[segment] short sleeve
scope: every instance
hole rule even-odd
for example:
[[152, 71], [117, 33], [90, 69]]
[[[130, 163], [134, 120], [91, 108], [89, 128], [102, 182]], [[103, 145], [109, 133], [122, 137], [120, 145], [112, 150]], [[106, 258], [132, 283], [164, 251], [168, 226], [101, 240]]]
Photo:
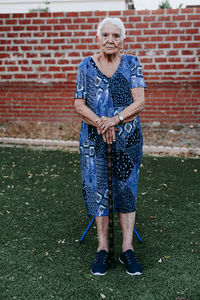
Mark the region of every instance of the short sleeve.
[[75, 92], [74, 99], [80, 98], [82, 99], [86, 99], [86, 74], [84, 61], [83, 60], [79, 66], [77, 75], [76, 86]]
[[131, 72], [131, 88], [142, 87], [146, 88], [146, 85], [144, 81], [142, 68], [140, 62], [137, 57], [133, 57]]

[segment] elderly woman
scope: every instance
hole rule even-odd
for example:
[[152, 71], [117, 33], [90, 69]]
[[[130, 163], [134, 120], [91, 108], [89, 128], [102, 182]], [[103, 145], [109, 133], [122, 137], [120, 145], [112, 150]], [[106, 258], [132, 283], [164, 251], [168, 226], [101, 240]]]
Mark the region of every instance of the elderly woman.
[[122, 55], [123, 41], [125, 37], [125, 29], [122, 21], [118, 18], [106, 18], [98, 25], [97, 38], [100, 53], [84, 58], [80, 64], [78, 71], [75, 97], [75, 108], [82, 120], [80, 139], [81, 173], [83, 196], [89, 215], [94, 215], [96, 221], [98, 237], [98, 246], [96, 255], [91, 268], [91, 273], [95, 275], [106, 275], [109, 260], [108, 233], [109, 212], [108, 203], [107, 153], [107, 143], [112, 144], [113, 195], [114, 205], [114, 211], [118, 212], [119, 219], [123, 237], [122, 250], [119, 259], [122, 264], [125, 264], [126, 272], [130, 275], [140, 275], [142, 272], [142, 268], [137, 259], [133, 247], [132, 243], [136, 209], [137, 187], [139, 170], [142, 154], [142, 132], [138, 113], [144, 108], [144, 89], [145, 85], [141, 66], [137, 57], [129, 55]]

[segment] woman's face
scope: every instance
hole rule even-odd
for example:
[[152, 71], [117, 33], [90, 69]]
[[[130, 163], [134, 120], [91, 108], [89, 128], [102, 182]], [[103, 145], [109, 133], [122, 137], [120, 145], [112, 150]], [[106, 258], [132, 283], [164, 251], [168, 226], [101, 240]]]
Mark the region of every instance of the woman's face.
[[116, 54], [119, 53], [122, 47], [121, 33], [121, 29], [118, 26], [111, 23], [105, 23], [101, 30], [101, 37], [98, 38], [99, 45], [102, 52], [108, 55]]

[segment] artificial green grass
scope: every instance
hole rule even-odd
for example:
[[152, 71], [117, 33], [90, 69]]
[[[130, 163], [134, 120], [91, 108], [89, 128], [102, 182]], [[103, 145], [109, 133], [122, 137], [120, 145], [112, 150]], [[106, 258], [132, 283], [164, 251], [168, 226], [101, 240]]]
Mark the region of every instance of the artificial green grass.
[[0, 300], [22, 299], [26, 300], [77, 299], [100, 299], [167, 300], [183, 298], [189, 300], [196, 300], [200, 299], [199, 225], [200, 194], [199, 181], [200, 160], [169, 157], [144, 157], [142, 163], [140, 174], [137, 209], [136, 228], [144, 241], [140, 245], [134, 237], [134, 244], [138, 257], [144, 268], [143, 275], [132, 277], [126, 274], [123, 266], [117, 261], [121, 248], [121, 236], [117, 216], [115, 216], [115, 245], [116, 267], [108, 271], [107, 275], [103, 277], [95, 277], [90, 274], [89, 269], [95, 254], [97, 245], [96, 230], [92, 228], [82, 244], [77, 243], [89, 221], [82, 198], [79, 163], [79, 154], [59, 151], [45, 151], [15, 148], [0, 148], [0, 226], [1, 230], [0, 255]]

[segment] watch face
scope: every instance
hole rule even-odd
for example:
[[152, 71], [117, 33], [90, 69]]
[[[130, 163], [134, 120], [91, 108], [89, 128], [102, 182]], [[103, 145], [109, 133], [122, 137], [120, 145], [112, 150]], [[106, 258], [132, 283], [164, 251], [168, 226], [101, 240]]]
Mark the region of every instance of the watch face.
[[123, 121], [123, 118], [120, 114], [118, 115], [121, 122]]

